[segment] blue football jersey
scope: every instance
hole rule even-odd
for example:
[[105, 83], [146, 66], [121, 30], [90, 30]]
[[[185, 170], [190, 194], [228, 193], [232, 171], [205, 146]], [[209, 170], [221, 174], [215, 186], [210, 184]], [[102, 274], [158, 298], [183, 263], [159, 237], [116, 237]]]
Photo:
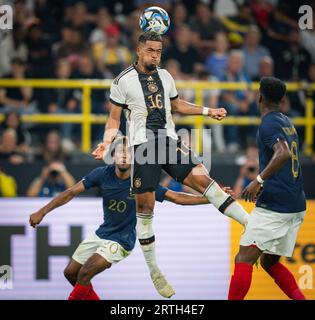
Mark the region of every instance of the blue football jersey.
[[263, 117], [261, 124], [258, 129], [257, 136], [257, 145], [259, 149], [259, 158], [260, 172], [263, 171], [270, 161], [273, 155], [273, 145], [282, 139], [287, 142], [291, 152], [291, 158], [285, 163], [283, 167], [272, 176], [264, 182], [262, 193], [257, 200], [255, 206], [282, 213], [294, 213], [306, 210], [306, 201], [303, 186], [303, 179], [299, 159], [299, 144], [297, 132], [288, 117], [279, 112], [270, 112]]
[[[115, 165], [108, 165], [110, 166], [99, 167], [93, 170], [82, 179], [85, 189], [96, 187], [100, 189], [103, 202], [104, 221], [96, 231], [96, 233], [100, 238], [115, 241], [124, 247], [128, 251], [132, 250], [134, 247], [136, 239], [136, 205], [134, 196], [131, 192], [131, 179], [120, 180], [115, 173]], [[159, 186], [156, 192], [156, 201], [163, 202], [167, 188]]]

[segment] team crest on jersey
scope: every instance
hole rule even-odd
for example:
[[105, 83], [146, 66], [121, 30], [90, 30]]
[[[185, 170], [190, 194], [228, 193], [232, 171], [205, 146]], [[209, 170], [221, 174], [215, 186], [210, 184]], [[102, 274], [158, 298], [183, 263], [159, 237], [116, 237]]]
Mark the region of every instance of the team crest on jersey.
[[158, 91], [158, 87], [152, 76], [150, 76], [147, 78], [148, 86], [148, 90], [153, 93], [157, 92]]
[[148, 90], [153, 93], [157, 92], [158, 91], [158, 87], [155, 83], [152, 83], [148, 84]]
[[140, 188], [142, 183], [141, 184], [141, 179], [140, 178], [136, 178], [134, 181], [134, 187], [136, 188]]

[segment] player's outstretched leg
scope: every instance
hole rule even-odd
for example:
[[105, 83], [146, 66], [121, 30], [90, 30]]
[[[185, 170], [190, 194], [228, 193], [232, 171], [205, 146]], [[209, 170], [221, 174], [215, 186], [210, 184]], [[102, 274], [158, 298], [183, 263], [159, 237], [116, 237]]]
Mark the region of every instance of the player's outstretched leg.
[[84, 263], [78, 274], [77, 281], [72, 292], [70, 294], [68, 300], [101, 300], [95, 292], [90, 281], [97, 274], [101, 272], [106, 269], [111, 267], [111, 263], [107, 261], [101, 256], [99, 254], [95, 253]]
[[235, 266], [233, 275], [231, 279], [229, 290], [228, 299], [231, 300], [243, 300], [248, 292], [251, 284], [252, 277], [253, 265], [258, 259], [262, 252], [255, 246], [240, 246], [240, 249], [238, 253], [235, 258]]
[[192, 169], [192, 170], [182, 183], [192, 188], [201, 193], [223, 214], [237, 221], [242, 225], [246, 225], [248, 217], [247, 213], [241, 205], [236, 201], [219, 186], [216, 181], [210, 178], [207, 171], [203, 165], [199, 165]]
[[302, 292], [299, 288], [293, 275], [284, 265], [279, 262], [280, 256], [263, 253], [260, 259], [261, 265], [266, 272], [273, 278], [275, 282], [279, 287], [290, 299], [297, 300], [306, 300], [306, 299]]
[[137, 206], [137, 227], [136, 225], [138, 239], [142, 249], [145, 260], [149, 269], [151, 278], [156, 289], [161, 296], [168, 298], [175, 294], [175, 291], [165, 278], [158, 267], [156, 260], [155, 247], [155, 238], [153, 229], [152, 225], [153, 219], [153, 212], [155, 196], [153, 192], [148, 192], [140, 194], [136, 194]]

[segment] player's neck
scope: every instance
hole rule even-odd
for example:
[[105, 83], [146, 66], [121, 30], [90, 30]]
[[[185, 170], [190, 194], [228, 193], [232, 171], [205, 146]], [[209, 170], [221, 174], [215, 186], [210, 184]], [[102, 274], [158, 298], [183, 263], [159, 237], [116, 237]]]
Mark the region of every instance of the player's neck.
[[121, 180], [125, 180], [129, 178], [130, 176], [130, 169], [129, 169], [125, 171], [120, 170], [117, 166], [115, 169], [115, 171], [116, 177]]
[[261, 109], [261, 117], [263, 117], [267, 115], [268, 113], [275, 112], [280, 112], [280, 110], [276, 108], [264, 107]]

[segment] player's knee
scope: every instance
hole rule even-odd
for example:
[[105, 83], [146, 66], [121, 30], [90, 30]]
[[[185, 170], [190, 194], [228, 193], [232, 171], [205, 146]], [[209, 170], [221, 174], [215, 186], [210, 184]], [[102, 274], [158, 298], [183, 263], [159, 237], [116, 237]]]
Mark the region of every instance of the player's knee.
[[153, 205], [148, 202], [142, 202], [137, 204], [137, 212], [146, 213], [152, 213], [154, 209], [154, 203]]
[[67, 268], [65, 268], [64, 271], [64, 275], [67, 280], [71, 283], [75, 283], [77, 279], [77, 273], [72, 271], [71, 269]]

